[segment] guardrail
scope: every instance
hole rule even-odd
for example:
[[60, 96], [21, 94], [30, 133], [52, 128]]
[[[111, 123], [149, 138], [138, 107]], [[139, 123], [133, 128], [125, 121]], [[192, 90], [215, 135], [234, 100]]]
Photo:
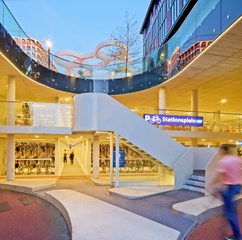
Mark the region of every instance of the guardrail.
[[[35, 102], [7, 102], [1, 101], [0, 104], [1, 113], [0, 120], [0, 125], [30, 126], [59, 127], [72, 127], [72, 104], [45, 103]], [[14, 109], [15, 114], [8, 117], [8, 108], [11, 104], [11, 109]], [[10, 122], [8, 118], [14, 118]], [[11, 122], [12, 124], [8, 124]]]

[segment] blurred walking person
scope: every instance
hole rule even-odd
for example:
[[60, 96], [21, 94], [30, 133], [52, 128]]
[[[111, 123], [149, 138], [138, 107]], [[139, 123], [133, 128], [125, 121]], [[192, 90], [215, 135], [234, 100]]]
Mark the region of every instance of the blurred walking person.
[[73, 165], [74, 155], [74, 153], [72, 151], [69, 157], [70, 159], [70, 164]]
[[225, 237], [226, 240], [242, 240], [239, 222], [237, 214], [236, 204], [235, 197], [240, 194], [241, 189], [242, 159], [233, 154], [232, 155], [232, 150], [231, 145], [227, 144], [223, 144], [220, 148], [221, 157], [218, 163], [218, 166], [216, 170], [217, 174], [215, 180], [217, 188], [215, 186], [215, 190], [220, 194], [222, 198], [224, 203], [224, 207], [225, 215], [233, 231], [233, 235]]

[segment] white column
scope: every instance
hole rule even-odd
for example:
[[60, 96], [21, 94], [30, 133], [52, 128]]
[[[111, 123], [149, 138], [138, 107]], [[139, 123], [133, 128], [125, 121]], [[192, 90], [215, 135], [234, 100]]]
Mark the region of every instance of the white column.
[[60, 143], [60, 139], [56, 139], [55, 142], [55, 176], [59, 176], [59, 173], [60, 167], [62, 164], [61, 160], [62, 161], [61, 155], [62, 157]]
[[7, 137], [7, 177], [7, 181], [13, 181], [15, 178], [15, 139], [13, 134], [8, 134]]
[[113, 134], [111, 131], [110, 136], [110, 186], [114, 185], [113, 184]]
[[81, 153], [82, 151], [81, 157], [81, 161], [84, 167], [84, 171], [88, 173], [86, 174], [91, 174], [91, 141], [90, 139], [86, 139], [86, 140], [82, 142]]
[[164, 114], [165, 113], [166, 105], [166, 95], [165, 88], [160, 88], [159, 91], [159, 110], [160, 108], [159, 112], [160, 114]]
[[216, 111], [214, 115], [214, 120], [215, 124], [213, 130], [215, 132], [220, 132], [221, 128], [220, 129], [221, 125], [221, 113], [219, 109], [217, 113]]
[[[198, 91], [197, 89], [193, 89], [191, 93], [191, 108], [192, 114], [193, 116], [197, 116], [198, 114]], [[198, 143], [198, 139], [196, 138], [192, 138], [191, 141], [191, 145], [194, 147], [196, 147]], [[198, 130], [197, 127], [193, 127], [192, 125], [191, 130], [191, 131], [195, 131], [194, 132]]]
[[159, 185], [165, 185], [166, 184], [165, 179], [165, 171], [162, 165], [160, 163], [158, 166], [159, 183]]
[[9, 76], [8, 79], [8, 84], [7, 99], [8, 103], [7, 120], [7, 125], [15, 125], [15, 100], [16, 88], [15, 77], [11, 76]]
[[119, 145], [120, 141], [119, 136], [116, 132], [116, 152], [115, 156], [116, 162], [115, 166], [116, 170], [116, 176], [115, 187], [118, 188], [120, 183], [119, 180], [119, 157], [120, 159], [119, 152]]
[[87, 165], [87, 170], [88, 174], [91, 174], [91, 139], [87, 139], [86, 142], [86, 148], [85, 152], [86, 150], [86, 155], [85, 157], [87, 162], [86, 167]]
[[197, 89], [193, 89], [191, 93], [191, 109], [193, 112], [193, 116], [197, 116], [198, 114], [198, 91]]
[[55, 112], [55, 127], [59, 127], [60, 123], [60, 98], [58, 97], [56, 97], [56, 101]]
[[[159, 114], [165, 114], [166, 104], [166, 95], [165, 88], [160, 88], [159, 91]], [[164, 129], [164, 126], [160, 125], [159, 127], [160, 129]]]
[[[8, 79], [8, 85], [7, 98], [8, 104], [7, 109], [7, 125], [11, 125], [11, 126], [15, 125], [15, 102], [16, 86], [15, 79], [13, 76], [9, 76]], [[12, 134], [8, 134], [7, 137], [7, 181], [13, 181], [15, 178], [15, 142], [14, 135]]]
[[94, 136], [93, 139], [93, 178], [95, 179], [99, 178], [99, 167], [100, 149], [99, 140], [99, 136]]

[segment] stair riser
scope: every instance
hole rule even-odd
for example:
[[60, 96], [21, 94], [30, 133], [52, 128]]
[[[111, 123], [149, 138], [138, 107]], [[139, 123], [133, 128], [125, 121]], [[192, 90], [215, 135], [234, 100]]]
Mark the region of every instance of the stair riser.
[[186, 184], [196, 186], [205, 188], [205, 182], [196, 181], [192, 180], [187, 180]]
[[192, 175], [190, 178], [190, 180], [195, 180], [203, 182], [205, 182], [205, 177], [201, 176]]
[[205, 193], [205, 189], [201, 188], [200, 188], [193, 186], [184, 185], [184, 187], [185, 189], [194, 191], [199, 192]]

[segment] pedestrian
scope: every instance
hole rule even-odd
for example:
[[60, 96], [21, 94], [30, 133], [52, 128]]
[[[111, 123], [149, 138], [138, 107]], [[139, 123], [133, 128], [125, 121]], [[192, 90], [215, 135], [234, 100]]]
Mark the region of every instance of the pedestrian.
[[69, 157], [70, 159], [70, 163], [72, 166], [74, 158], [74, 153], [72, 151]]
[[63, 161], [65, 165], [67, 162], [67, 153], [65, 148], [63, 156]]
[[224, 203], [224, 207], [225, 215], [233, 231], [233, 235], [225, 237], [226, 240], [242, 240], [239, 222], [237, 214], [236, 203], [235, 199], [236, 195], [240, 194], [241, 189], [242, 159], [232, 153], [232, 149], [231, 145], [227, 144], [223, 144], [220, 148], [221, 157], [218, 162], [218, 166], [216, 170], [217, 174], [214, 181], [216, 185], [214, 193], [216, 192], [220, 194], [222, 198]]

